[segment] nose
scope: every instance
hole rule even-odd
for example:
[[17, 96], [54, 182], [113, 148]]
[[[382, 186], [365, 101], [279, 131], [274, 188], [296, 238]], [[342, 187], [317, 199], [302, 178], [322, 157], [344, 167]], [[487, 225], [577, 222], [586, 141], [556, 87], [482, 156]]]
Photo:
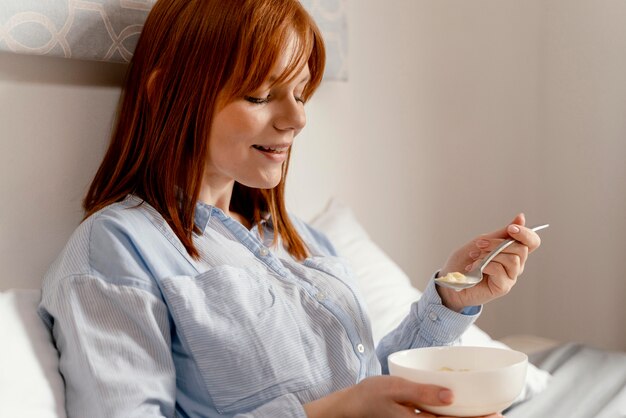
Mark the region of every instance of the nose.
[[289, 130], [294, 130], [296, 135], [306, 124], [306, 115], [303, 104], [294, 98], [286, 98], [281, 105], [279, 114], [275, 117], [274, 126], [275, 128], [282, 131]]

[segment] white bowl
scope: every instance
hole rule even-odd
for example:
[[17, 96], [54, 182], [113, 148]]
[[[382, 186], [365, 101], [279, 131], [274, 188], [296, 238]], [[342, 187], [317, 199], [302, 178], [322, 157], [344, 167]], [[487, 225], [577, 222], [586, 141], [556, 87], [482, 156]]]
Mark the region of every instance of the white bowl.
[[390, 374], [404, 378], [418, 383], [439, 385], [452, 390], [454, 394], [454, 402], [447, 406], [416, 405], [418, 408], [437, 414], [462, 417], [474, 417], [499, 412], [511, 405], [521, 392], [525, 383], [528, 358], [526, 354], [513, 350], [488, 347], [448, 346], [405, 350], [391, 354], [388, 358]]

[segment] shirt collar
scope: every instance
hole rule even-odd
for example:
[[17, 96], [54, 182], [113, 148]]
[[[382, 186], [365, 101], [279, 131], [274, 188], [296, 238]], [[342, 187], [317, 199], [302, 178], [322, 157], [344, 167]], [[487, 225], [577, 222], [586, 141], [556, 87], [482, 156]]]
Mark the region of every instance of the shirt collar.
[[201, 233], [204, 233], [210, 220], [212, 213], [213, 207], [202, 202], [198, 201], [195, 207], [194, 221], [194, 225], [199, 229]]
[[[194, 225], [198, 228], [201, 233], [204, 233], [213, 214], [215, 210], [222, 214], [224, 213], [220, 209], [213, 206], [205, 203], [201, 201], [197, 201], [195, 209], [194, 220]], [[260, 226], [265, 228], [271, 231], [273, 227], [272, 219], [269, 212], [264, 212], [261, 219]], [[258, 229], [260, 225], [253, 225], [252, 230]]]

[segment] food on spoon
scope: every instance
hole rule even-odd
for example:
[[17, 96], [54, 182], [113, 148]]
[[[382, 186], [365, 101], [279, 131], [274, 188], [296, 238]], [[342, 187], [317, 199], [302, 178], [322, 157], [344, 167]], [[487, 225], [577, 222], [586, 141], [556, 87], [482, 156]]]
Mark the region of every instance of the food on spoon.
[[438, 281], [450, 283], [468, 283], [468, 280], [466, 276], [461, 273], [457, 272], [451, 272], [442, 277], [436, 279]]

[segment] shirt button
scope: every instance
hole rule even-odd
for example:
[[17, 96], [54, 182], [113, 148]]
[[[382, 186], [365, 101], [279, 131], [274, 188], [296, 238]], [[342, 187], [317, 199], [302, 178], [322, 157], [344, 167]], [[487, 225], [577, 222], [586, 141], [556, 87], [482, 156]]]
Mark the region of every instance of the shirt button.
[[269, 252], [268, 248], [264, 247], [261, 247], [259, 251], [260, 256], [264, 257], [268, 255], [269, 253]]
[[360, 353], [364, 353], [365, 349], [366, 348], [362, 345], [364, 344], [358, 344], [356, 347], [358, 352]]
[[316, 294], [316, 299], [321, 302], [322, 301], [326, 298], [326, 294], [323, 292], [321, 291]]
[[434, 312], [430, 312], [428, 316], [430, 320], [435, 321], [437, 321], [439, 319], [437, 314]]

